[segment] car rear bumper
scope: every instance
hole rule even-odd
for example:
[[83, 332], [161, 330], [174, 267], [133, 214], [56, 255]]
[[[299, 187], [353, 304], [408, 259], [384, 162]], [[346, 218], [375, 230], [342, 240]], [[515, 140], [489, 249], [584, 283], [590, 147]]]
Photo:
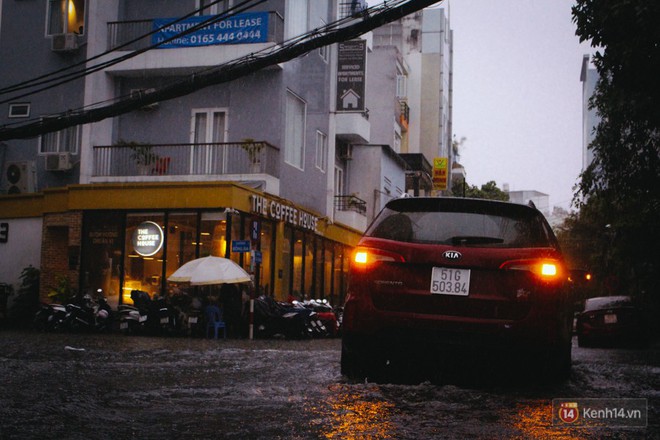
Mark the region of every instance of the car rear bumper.
[[407, 345], [418, 345], [430, 347], [476, 350], [542, 350], [550, 346], [557, 346], [570, 340], [572, 324], [572, 316], [568, 310], [563, 310], [560, 301], [537, 301], [521, 319], [498, 319], [418, 313], [413, 314], [379, 310], [365, 297], [349, 297], [344, 310], [344, 332], [358, 338], [373, 341], [388, 341], [388, 344]]

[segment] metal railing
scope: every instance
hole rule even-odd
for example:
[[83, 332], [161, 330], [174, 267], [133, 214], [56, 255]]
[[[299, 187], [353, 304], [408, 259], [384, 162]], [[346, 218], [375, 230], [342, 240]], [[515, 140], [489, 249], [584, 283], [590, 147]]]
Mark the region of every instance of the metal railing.
[[[146, 19], [142, 20], [133, 20], [108, 22], [108, 50], [112, 50], [130, 42], [126, 47], [122, 47], [122, 50], [130, 51], [135, 50], [145, 49], [153, 44], [151, 32], [154, 30], [153, 19]], [[284, 18], [277, 12], [269, 11], [268, 35], [267, 42], [282, 43], [284, 36]]]
[[351, 16], [356, 16], [368, 8], [366, 0], [345, 0], [339, 3], [339, 18], [345, 18]]
[[353, 211], [365, 215], [367, 210], [366, 201], [363, 200], [355, 196], [349, 195], [334, 196], [334, 206], [337, 211]]
[[266, 174], [279, 178], [279, 149], [265, 141], [253, 142], [188, 144], [161, 144], [122, 143], [115, 145], [93, 147], [93, 177], [112, 176], [156, 176], [179, 175], [216, 175], [239, 174]]

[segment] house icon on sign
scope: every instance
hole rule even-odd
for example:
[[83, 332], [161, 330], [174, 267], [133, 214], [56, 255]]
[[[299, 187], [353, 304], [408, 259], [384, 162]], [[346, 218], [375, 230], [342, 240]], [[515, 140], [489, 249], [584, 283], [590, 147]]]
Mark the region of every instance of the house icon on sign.
[[352, 89], [347, 89], [340, 97], [343, 109], [358, 109], [358, 103], [360, 96]]

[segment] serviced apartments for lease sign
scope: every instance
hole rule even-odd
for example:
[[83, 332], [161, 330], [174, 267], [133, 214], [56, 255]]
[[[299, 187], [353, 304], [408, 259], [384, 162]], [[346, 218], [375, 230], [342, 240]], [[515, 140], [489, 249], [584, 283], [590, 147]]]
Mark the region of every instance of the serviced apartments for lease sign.
[[178, 35], [184, 32], [214, 17], [215, 16], [201, 16], [191, 17], [176, 23], [176, 18], [153, 19], [153, 29], [159, 31], [152, 35], [152, 44], [158, 44], [172, 37], [172, 40], [157, 47], [160, 48], [175, 48], [227, 44], [242, 44], [266, 42], [268, 34], [268, 12], [251, 12], [236, 15], [204, 26], [188, 34]]

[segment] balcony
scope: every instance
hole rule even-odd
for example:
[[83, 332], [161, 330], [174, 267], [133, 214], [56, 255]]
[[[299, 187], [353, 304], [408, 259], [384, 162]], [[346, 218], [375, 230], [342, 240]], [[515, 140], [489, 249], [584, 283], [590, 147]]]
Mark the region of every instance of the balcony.
[[370, 131], [369, 112], [368, 109], [362, 112], [336, 112], [336, 137], [341, 141], [352, 144], [356, 144], [369, 143], [370, 137]]
[[399, 103], [399, 124], [401, 127], [402, 131], [408, 131], [410, 116], [410, 108], [405, 100], [401, 100]]
[[366, 213], [367, 207], [366, 201], [354, 196], [335, 196], [334, 201], [334, 218], [335, 222], [341, 223], [362, 232], [366, 231], [367, 223]]
[[92, 182], [161, 181], [192, 181], [215, 180], [250, 181], [263, 181], [274, 191], [279, 192], [279, 149], [266, 142], [256, 140], [255, 142], [188, 144], [168, 144], [160, 145], [122, 142], [111, 146], [93, 146], [93, 161]]
[[[284, 18], [277, 12], [264, 12], [268, 17], [266, 34], [256, 39], [245, 38], [239, 35], [246, 35], [250, 32], [218, 33], [209, 35], [202, 30], [177, 39], [160, 49], [150, 50], [137, 57], [131, 58], [113, 66], [109, 66], [105, 71], [112, 74], [123, 76], [129, 76], [134, 73], [154, 70], [164, 74], [187, 74], [206, 67], [216, 66], [281, 44], [284, 37]], [[101, 61], [105, 61], [122, 56], [129, 52], [148, 48], [164, 37], [153, 31], [162, 25], [163, 19], [136, 20], [108, 22], [107, 50], [116, 50]], [[205, 19], [210, 17], [192, 17], [190, 19]], [[207, 43], [211, 39], [217, 43]], [[171, 34], [163, 34], [167, 37]]]

